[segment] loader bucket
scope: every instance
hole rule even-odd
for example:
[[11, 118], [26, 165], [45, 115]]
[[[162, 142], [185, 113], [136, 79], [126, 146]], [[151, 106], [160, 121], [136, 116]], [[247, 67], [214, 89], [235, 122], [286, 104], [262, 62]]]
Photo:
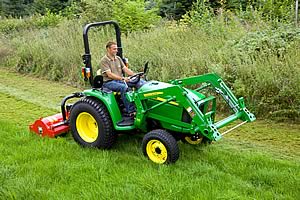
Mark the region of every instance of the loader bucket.
[[65, 133], [67, 133], [69, 129], [68, 123], [63, 120], [63, 117], [61, 113], [59, 113], [52, 116], [44, 117], [46, 118], [41, 118], [37, 120], [32, 124], [29, 127], [30, 131], [34, 132], [39, 135], [43, 137], [47, 136], [48, 137], [52, 138], [62, 134]]

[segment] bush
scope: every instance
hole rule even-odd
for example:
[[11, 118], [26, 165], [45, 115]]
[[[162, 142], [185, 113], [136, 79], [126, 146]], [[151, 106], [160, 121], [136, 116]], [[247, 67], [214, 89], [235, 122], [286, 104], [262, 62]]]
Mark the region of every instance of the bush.
[[30, 17], [22, 18], [18, 19], [12, 18], [7, 18], [0, 20], [0, 33], [10, 35], [8, 34], [12, 34], [16, 32], [25, 31], [29, 29], [34, 29], [38, 28], [38, 29], [42, 28], [51, 27], [57, 26], [64, 18], [60, 15], [54, 14], [49, 11], [44, 15], [37, 14]]
[[82, 19], [81, 19], [84, 23], [88, 23], [93, 22], [111, 20], [112, 18], [113, 8], [112, 6], [114, 1], [112, 0], [104, 0], [100, 1], [96, 0], [82, 0], [80, 4], [79, 3], [79, 8], [77, 7], [76, 9], [76, 4], [74, 5], [73, 6], [74, 11], [80, 11], [80, 13], [74, 13], [80, 15]]
[[31, 23], [33, 27], [37, 28], [41, 28], [52, 27], [57, 26], [63, 19], [63, 17], [61, 15], [52, 13], [48, 10], [45, 15], [40, 15], [40, 14], [32, 16], [29, 18], [31, 19], [30, 22]]
[[122, 31], [126, 33], [129, 32], [137, 31], [151, 28], [152, 27], [159, 22], [160, 18], [157, 14], [157, 9], [153, 8], [146, 10], [146, 5], [144, 1], [140, 0], [136, 1], [126, 0], [116, 0], [113, 4], [113, 18], [120, 23], [121, 27], [122, 27]]
[[0, 33], [7, 34], [5, 35], [10, 34], [14, 32], [28, 28], [28, 25], [23, 21], [25, 20], [21, 19], [8, 18], [6, 19], [1, 19], [0, 22]]
[[277, 55], [279, 57], [283, 57], [290, 46], [296, 41], [300, 41], [300, 28], [296, 28], [289, 26], [281, 26], [280, 28], [251, 32], [247, 34], [242, 38], [236, 42], [235, 46], [239, 52], [243, 54], [251, 57], [260, 56]]

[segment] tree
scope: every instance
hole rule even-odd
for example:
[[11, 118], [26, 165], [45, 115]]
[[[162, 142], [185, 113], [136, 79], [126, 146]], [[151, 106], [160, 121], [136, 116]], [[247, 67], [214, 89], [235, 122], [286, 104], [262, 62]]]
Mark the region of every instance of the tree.
[[197, 1], [198, 0], [185, 0], [181, 1], [175, 0], [162, 0], [160, 6], [160, 15], [163, 17], [165, 17], [173, 19], [180, 19], [182, 15], [183, 15], [192, 8], [193, 3]]
[[30, 1], [26, 0], [1, 0], [0, 7], [1, 16], [8, 16], [17, 17], [22, 16], [28, 14], [27, 11], [28, 4], [32, 3], [33, 0]]
[[35, 13], [38, 13], [45, 14], [47, 11], [48, 10], [53, 13], [58, 13], [64, 9], [68, 6], [70, 6], [72, 2], [75, 2], [71, 0], [35, 0], [33, 4], [32, 3], [32, 8]]
[[68, 6], [73, 2], [78, 2], [81, 0], [0, 0], [0, 12], [1, 16], [7, 16], [18, 17], [27, 15], [31, 15], [35, 13], [45, 14], [48, 10], [53, 13], [58, 13], [64, 9]]

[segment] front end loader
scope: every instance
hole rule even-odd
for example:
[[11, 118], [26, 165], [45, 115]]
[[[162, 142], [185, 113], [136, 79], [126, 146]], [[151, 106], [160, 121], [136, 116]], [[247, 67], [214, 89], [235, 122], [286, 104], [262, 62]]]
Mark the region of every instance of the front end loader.
[[[89, 48], [88, 31], [91, 27], [96, 27], [108, 25], [113, 25], [116, 32], [116, 39], [119, 50], [118, 55], [123, 59], [122, 53], [121, 36], [120, 28], [116, 22], [112, 21], [107, 21], [88, 24], [84, 27], [83, 35], [85, 51], [83, 57], [83, 61], [85, 65], [82, 69], [82, 73], [85, 80], [90, 82], [92, 88], [69, 95], [64, 98], [61, 104], [61, 113], [48, 117], [39, 119], [29, 127], [31, 130], [41, 136], [55, 137], [70, 131], [75, 141], [82, 146], [87, 147], [94, 147], [104, 149], [110, 149], [114, 144], [118, 134], [127, 133], [145, 133], [142, 143], [142, 148], [144, 155], [154, 162], [160, 164], [177, 162], [179, 155], [179, 150], [177, 142], [180, 140], [187, 143], [196, 145], [202, 143], [209, 143], [219, 140], [228, 132], [248, 122], [254, 121], [255, 117], [246, 107], [242, 97], [238, 99], [220, 77], [216, 74], [212, 73], [181, 79], [172, 80], [167, 83], [153, 80], [148, 82], [138, 89], [126, 92], [126, 98], [136, 106], [136, 114], [133, 118], [125, 116], [123, 112], [123, 106], [120, 102], [120, 95], [103, 87], [103, 77], [100, 75], [94, 77], [92, 67], [91, 56]], [[221, 120], [216, 120], [217, 104], [217, 95], [220, 95], [233, 114]], [[148, 69], [146, 64], [144, 71], [136, 74], [128, 78], [133, 81], [139, 81], [141, 77], [145, 77]], [[221, 134], [220, 129], [237, 120], [242, 122]], [[67, 100], [78, 97], [80, 99], [72, 105], [66, 105]], [[202, 91], [209, 89], [216, 95], [208, 95]]]

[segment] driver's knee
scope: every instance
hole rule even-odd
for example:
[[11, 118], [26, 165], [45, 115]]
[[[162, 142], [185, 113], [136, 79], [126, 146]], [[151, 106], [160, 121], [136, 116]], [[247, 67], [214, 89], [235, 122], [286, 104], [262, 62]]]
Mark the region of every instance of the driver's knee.
[[125, 93], [131, 90], [130, 89], [130, 88], [124, 84], [125, 85], [120, 86], [120, 91], [121, 93]]

